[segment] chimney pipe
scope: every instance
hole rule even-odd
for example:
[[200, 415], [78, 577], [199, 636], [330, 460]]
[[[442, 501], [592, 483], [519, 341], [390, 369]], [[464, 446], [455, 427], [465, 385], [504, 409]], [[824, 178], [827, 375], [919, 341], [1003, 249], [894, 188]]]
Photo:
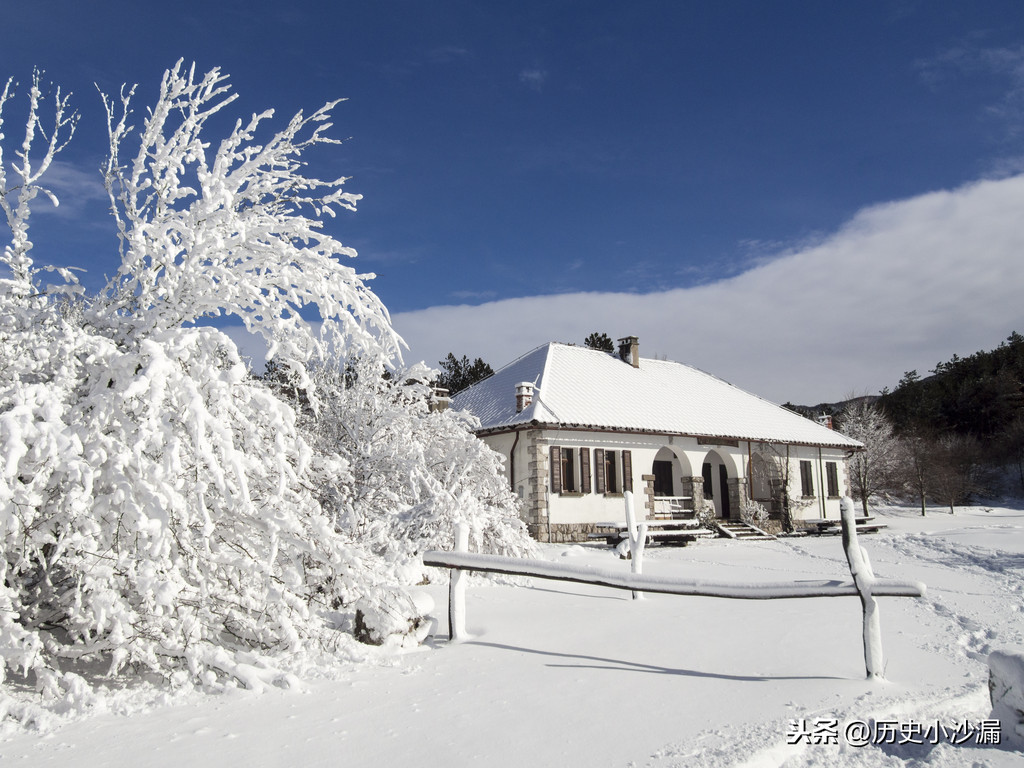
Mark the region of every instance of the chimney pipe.
[[439, 412], [447, 410], [450, 404], [449, 390], [444, 388], [434, 387], [428, 406], [429, 412]]
[[516, 412], [520, 413], [532, 404], [534, 393], [534, 385], [530, 382], [521, 382], [516, 385]]
[[618, 340], [619, 348], [618, 352], [620, 359], [631, 364], [635, 368], [640, 368], [639, 345], [639, 340], [637, 336], [627, 336]]

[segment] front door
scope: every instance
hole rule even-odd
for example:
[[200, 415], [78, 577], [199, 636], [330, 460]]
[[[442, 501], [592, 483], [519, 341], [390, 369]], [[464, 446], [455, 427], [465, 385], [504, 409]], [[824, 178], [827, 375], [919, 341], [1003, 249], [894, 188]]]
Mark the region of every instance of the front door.
[[725, 464], [719, 465], [719, 489], [721, 497], [721, 501], [722, 519], [728, 519], [731, 517], [730, 501], [728, 490], [728, 473]]
[[662, 461], [656, 460], [653, 462], [654, 488], [654, 493], [656, 497], [669, 497], [674, 496], [674, 490], [672, 472], [673, 463], [670, 461]]

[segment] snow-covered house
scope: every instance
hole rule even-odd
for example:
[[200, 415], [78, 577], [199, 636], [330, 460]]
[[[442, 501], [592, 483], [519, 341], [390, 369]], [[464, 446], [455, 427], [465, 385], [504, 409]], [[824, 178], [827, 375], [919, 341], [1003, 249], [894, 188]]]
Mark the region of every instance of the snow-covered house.
[[623, 492], [631, 489], [650, 515], [713, 504], [716, 516], [736, 519], [749, 499], [780, 515], [783, 486], [788, 489], [790, 513], [797, 519], [839, 518], [839, 499], [848, 493], [847, 458], [860, 444], [826, 427], [684, 364], [640, 357], [637, 337], [620, 339], [618, 354], [552, 342], [532, 350], [453, 398], [451, 408], [471, 411], [480, 421], [478, 436], [506, 459], [505, 468], [513, 490], [523, 499], [523, 515], [533, 536], [542, 541], [584, 540], [600, 522], [624, 521]]

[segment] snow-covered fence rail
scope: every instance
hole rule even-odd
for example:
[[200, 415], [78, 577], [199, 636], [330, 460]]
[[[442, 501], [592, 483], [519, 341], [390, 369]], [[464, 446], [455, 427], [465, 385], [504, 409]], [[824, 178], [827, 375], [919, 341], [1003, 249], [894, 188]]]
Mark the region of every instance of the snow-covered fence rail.
[[465, 639], [465, 584], [462, 571], [478, 571], [590, 584], [629, 591], [748, 600], [759, 600], [859, 596], [863, 605], [865, 661], [868, 677], [881, 678], [883, 671], [880, 625], [875, 597], [922, 597], [926, 587], [919, 582], [877, 579], [872, 574], [866, 554], [857, 544], [852, 505], [843, 505], [844, 540], [853, 581], [817, 580], [781, 582], [725, 582], [713, 580], [668, 578], [554, 563], [542, 560], [505, 557], [467, 552], [468, 528], [456, 526], [456, 552], [428, 551], [423, 554], [424, 565], [451, 569], [449, 597], [449, 635], [452, 640]]
[[[555, 580], [590, 584], [625, 590], [682, 595], [754, 600], [851, 596], [860, 595], [855, 583], [832, 580], [815, 580], [792, 582], [734, 582], [730, 583], [700, 579], [678, 579], [644, 575], [637, 575], [583, 566], [573, 566], [539, 560], [505, 557], [465, 552], [428, 551], [423, 555], [425, 565], [444, 568], [536, 577]], [[872, 591], [873, 596], [918, 597], [923, 595], [924, 586], [918, 583], [878, 579]]]

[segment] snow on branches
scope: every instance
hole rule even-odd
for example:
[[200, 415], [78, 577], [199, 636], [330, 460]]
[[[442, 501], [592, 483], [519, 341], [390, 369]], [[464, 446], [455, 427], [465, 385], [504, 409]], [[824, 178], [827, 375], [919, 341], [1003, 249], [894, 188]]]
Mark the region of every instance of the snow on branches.
[[[358, 274], [338, 259], [356, 255], [320, 229], [322, 217], [355, 205], [358, 196], [341, 190], [344, 179], [326, 182], [302, 175], [302, 153], [316, 144], [335, 143], [327, 135], [331, 103], [257, 144], [257, 129], [271, 112], [238, 123], [213, 154], [203, 132], [210, 118], [234, 100], [217, 69], [200, 78], [179, 64], [165, 74], [157, 100], [135, 137], [129, 122], [133, 89], [121, 92], [120, 106], [106, 98], [111, 152], [105, 179], [121, 240], [121, 267], [99, 296], [47, 296], [37, 287], [28, 232], [30, 206], [43, 175], [75, 128], [59, 90], [52, 123], [42, 127], [38, 75], [33, 81], [26, 132], [10, 183], [0, 153], [0, 200], [11, 234], [0, 282], [0, 710], [6, 710], [4, 678], [33, 682], [42, 694], [81, 701], [91, 686], [66, 668], [75, 661], [102, 662], [109, 671], [145, 668], [173, 681], [216, 687], [232, 680], [252, 688], [286, 678], [284, 661], [342, 648], [355, 602], [392, 592], [415, 553], [438, 542], [455, 516], [475, 523], [483, 545], [502, 552], [528, 545], [513, 499], [497, 474], [498, 461], [455, 416], [430, 414], [422, 385], [384, 377], [397, 364], [400, 343], [384, 307]], [[289, 391], [303, 393], [302, 403], [248, 373], [231, 338], [201, 320], [231, 313], [266, 340]], [[47, 137], [41, 160], [29, 161], [38, 136]], [[305, 308], [319, 312], [320, 331], [300, 314]], [[10, 82], [0, 95], [0, 121], [12, 94]], [[317, 408], [316, 385], [331, 395]]]
[[[469, 524], [477, 550], [519, 556], [531, 554], [534, 547], [518, 514], [517, 501], [500, 469], [501, 457], [472, 435], [470, 429], [478, 424], [472, 416], [460, 412], [431, 410], [432, 388], [427, 384], [436, 373], [419, 364], [395, 376], [385, 376], [382, 360], [366, 357], [350, 360], [343, 371], [321, 368], [314, 379], [324, 401], [320, 412], [302, 419], [319, 456], [337, 455], [348, 469], [346, 474], [327, 474], [317, 485], [325, 495], [322, 503], [344, 521], [343, 527], [357, 531], [361, 541], [389, 561], [422, 568], [418, 555], [426, 549], [451, 549], [455, 522]], [[418, 582], [422, 574], [410, 574], [410, 579]]]
[[[0, 262], [10, 270], [10, 277], [1, 283], [6, 289], [24, 295], [30, 290], [33, 276], [32, 261], [29, 255], [32, 245], [27, 236], [31, 202], [41, 193], [48, 197], [55, 207], [58, 203], [55, 195], [38, 183], [57, 156], [72, 138], [78, 121], [78, 113], [68, 111], [69, 95], [62, 95], [59, 88], [55, 91], [53, 126], [48, 128], [44, 126], [42, 117], [43, 97], [40, 85], [41, 74], [37, 69], [33, 74], [29, 95], [29, 114], [26, 125], [24, 139], [10, 167], [19, 182], [11, 185], [7, 176], [8, 161], [4, 157], [2, 140], [0, 143], [0, 209], [4, 212], [12, 237], [11, 243], [5, 247]], [[3, 113], [5, 104], [13, 97], [15, 85], [13, 79], [8, 79], [0, 95], [0, 141], [3, 137]], [[47, 142], [42, 158], [35, 162], [29, 156], [37, 135], [41, 135]]]
[[[122, 264], [96, 307], [99, 314], [109, 319], [128, 317], [133, 333], [183, 326], [205, 317], [233, 314], [269, 344], [268, 357], [302, 375], [306, 362], [336, 354], [399, 353], [400, 339], [391, 328], [386, 308], [365, 284], [362, 276], [336, 258], [357, 255], [322, 230], [322, 216], [334, 216], [336, 207], [353, 210], [361, 196], [342, 190], [346, 178], [324, 181], [303, 175], [302, 153], [319, 144], [338, 144], [327, 135], [334, 101], [308, 115], [295, 114], [285, 129], [258, 144], [258, 128], [274, 115], [272, 109], [240, 121], [212, 154], [203, 132], [210, 118], [235, 100], [218, 68], [199, 78], [180, 62], [162, 78], [158, 103], [147, 115], [137, 139], [133, 138], [130, 105], [134, 89], [122, 90], [119, 103], [105, 97], [111, 152], [105, 168], [105, 181], [121, 240]], [[318, 336], [298, 310], [315, 307], [323, 324]], [[138, 143], [133, 158], [122, 157], [128, 145]]]

